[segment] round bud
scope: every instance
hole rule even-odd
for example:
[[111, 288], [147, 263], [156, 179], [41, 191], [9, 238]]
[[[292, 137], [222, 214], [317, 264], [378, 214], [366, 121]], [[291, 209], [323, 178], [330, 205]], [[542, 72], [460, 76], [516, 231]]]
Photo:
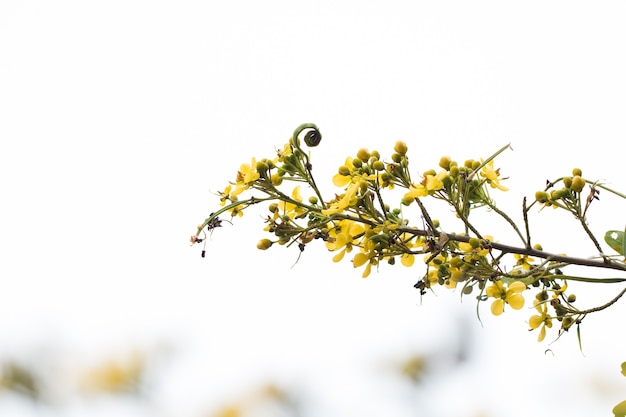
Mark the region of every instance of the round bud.
[[256, 165], [256, 169], [260, 174], [265, 173], [268, 169], [269, 168], [266, 162], [264, 161], [258, 161]]
[[391, 156], [392, 161], [398, 164], [400, 163], [402, 159], [402, 155], [401, 155], [397, 153], [393, 153]]
[[467, 295], [471, 294], [473, 290], [473, 286], [472, 285], [468, 285], [464, 287], [462, 291], [463, 294]]
[[561, 199], [570, 195], [570, 190], [566, 188], [565, 188], [557, 190], [553, 190], [550, 194], [551, 199], [554, 201]]
[[549, 196], [547, 192], [543, 191], [537, 191], [535, 194], [535, 198], [537, 202], [541, 203], [545, 203], [549, 201]]
[[346, 166], [340, 166], [338, 170], [338, 173], [343, 176], [348, 176], [350, 175], [350, 171], [348, 167]]
[[476, 238], [477, 237], [473, 237], [469, 239], [469, 242], [468, 242], [473, 249], [477, 249], [480, 245], [480, 239]]
[[536, 294], [535, 298], [539, 301], [544, 301], [548, 300], [549, 297], [547, 291], [544, 290]]
[[459, 173], [459, 169], [457, 165], [452, 165], [450, 168], [449, 173], [451, 177], [457, 177]]
[[566, 188], [571, 188], [572, 182], [572, 177], [564, 177], [563, 179], [563, 183]]
[[383, 171], [385, 168], [385, 164], [381, 161], [377, 160], [372, 164], [373, 168], [377, 171]]
[[570, 303], [574, 303], [576, 300], [576, 295], [574, 294], [570, 294], [567, 299], [568, 302]]
[[406, 196], [404, 196], [401, 201], [401, 204], [407, 206], [414, 202], [414, 197]]
[[380, 159], [380, 154], [377, 150], [373, 150], [370, 154], [371, 154], [371, 157], [373, 157], [377, 159], [377, 160]]
[[358, 158], [354, 158], [352, 161], [352, 163], [355, 168], [359, 168], [362, 167], [362, 160]]
[[268, 239], [261, 239], [257, 244], [257, 248], [261, 250], [266, 250], [270, 248], [272, 246], [273, 242]]
[[436, 219], [433, 219], [432, 222], [434, 228], [439, 228], [440, 224], [440, 221]]
[[408, 149], [408, 148], [405, 142], [401, 141], [397, 141], [395, 144], [394, 149], [395, 152], [401, 155], [405, 155], [407, 153]]
[[269, 211], [273, 213], [277, 212], [278, 210], [278, 204], [274, 203], [271, 203], [268, 207]]
[[370, 156], [371, 156], [369, 151], [365, 148], [361, 148], [357, 153], [357, 158], [361, 160], [361, 161], [365, 161], [369, 160]]
[[458, 268], [463, 264], [463, 260], [458, 256], [455, 256], [449, 260], [451, 261], [449, 262], [451, 267]]
[[574, 168], [572, 171], [572, 175], [575, 176], [582, 176], [582, 172], [581, 169], [577, 168]]
[[572, 182], [571, 189], [576, 192], [581, 192], [583, 189], [586, 183], [584, 179], [581, 176], [577, 175], [573, 177]]
[[433, 169], [429, 170], [428, 170], [423, 173], [424, 178], [425, 177], [429, 175], [435, 176], [436, 175], [436, 171]]
[[309, 203], [313, 205], [316, 205], [318, 202], [318, 198], [315, 196], [310, 196], [308, 199]]
[[443, 156], [440, 158], [439, 165], [440, 167], [444, 169], [449, 170], [451, 161], [451, 158], [448, 156]]
[[273, 175], [272, 173], [271, 179], [272, 185], [276, 186], [280, 186], [281, 185], [283, 180], [283, 176], [280, 175], [280, 173], [274, 173]]
[[481, 164], [481, 162], [479, 161], [473, 161], [472, 166], [471, 165], [472, 170], [476, 170]]

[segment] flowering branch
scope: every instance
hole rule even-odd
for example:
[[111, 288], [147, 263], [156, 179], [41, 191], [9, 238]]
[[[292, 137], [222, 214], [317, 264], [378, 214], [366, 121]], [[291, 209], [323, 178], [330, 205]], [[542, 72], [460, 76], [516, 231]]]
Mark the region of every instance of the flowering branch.
[[[256, 246], [263, 251], [276, 244], [287, 246], [297, 245], [301, 253], [313, 240], [321, 241], [334, 254], [332, 261], [339, 262], [354, 251], [351, 261], [355, 268], [363, 268], [362, 277], [367, 277], [384, 262], [392, 266], [398, 262], [407, 267], [414, 266], [416, 257], [422, 254], [425, 272], [415, 286], [423, 296], [437, 287], [453, 289], [458, 287], [465, 296], [477, 291], [477, 303], [491, 300], [491, 313], [501, 315], [507, 307], [521, 309], [530, 293], [537, 313], [531, 316], [528, 323], [531, 330], [539, 329], [538, 341], [542, 341], [554, 320], [561, 322], [559, 335], [575, 324], [579, 325], [588, 314], [610, 307], [626, 292], [626, 288], [606, 304], [588, 309], [575, 309], [576, 295], [566, 293], [569, 282], [600, 283], [624, 283], [626, 277], [603, 278], [565, 274], [564, 269], [573, 265], [625, 272], [624, 251], [626, 232], [608, 231], [604, 238], [620, 255], [605, 256], [598, 240], [589, 228], [586, 215], [592, 203], [598, 199], [599, 188], [621, 197], [626, 196], [583, 178], [579, 169], [548, 184], [528, 206], [523, 198], [523, 229], [519, 227], [508, 214], [498, 208], [489, 191], [506, 192], [500, 170], [494, 167], [495, 158], [511, 147], [507, 144], [485, 159], [470, 159], [461, 163], [442, 156], [437, 167], [421, 173], [419, 183], [411, 179], [407, 144], [398, 141], [390, 158], [382, 158], [379, 152], [360, 149], [355, 156], [347, 158], [331, 181], [343, 191], [325, 199], [313, 178], [311, 156], [302, 149], [301, 135], [307, 147], [319, 146], [322, 136], [315, 124], [303, 124], [297, 128], [288, 143], [272, 157], [241, 165], [234, 180], [218, 193], [222, 206], [199, 225], [191, 243], [204, 242], [202, 235], [221, 225], [220, 216], [228, 212], [233, 217], [241, 216], [248, 207], [264, 202], [269, 202], [264, 230], [275, 237], [261, 239]], [[598, 251], [594, 257], [582, 258], [546, 252], [537, 244], [531, 246], [531, 231], [527, 213], [536, 205], [564, 210], [575, 216]], [[471, 213], [484, 206], [507, 222], [523, 243], [519, 247], [498, 242], [470, 219]], [[434, 198], [450, 206], [463, 226], [461, 234], [443, 226], [431, 214], [427, 205]], [[420, 210], [422, 227], [413, 226], [405, 213], [414, 202]], [[313, 192], [307, 199], [303, 198], [300, 184], [306, 184]], [[251, 195], [241, 200], [243, 193]], [[389, 203], [395, 198], [395, 207]]]

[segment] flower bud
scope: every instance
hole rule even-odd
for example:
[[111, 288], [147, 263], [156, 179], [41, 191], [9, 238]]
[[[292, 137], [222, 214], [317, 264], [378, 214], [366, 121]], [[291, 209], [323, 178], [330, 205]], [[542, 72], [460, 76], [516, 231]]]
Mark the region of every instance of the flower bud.
[[338, 170], [338, 173], [343, 176], [348, 176], [350, 175], [350, 171], [348, 167], [346, 166], [340, 166]]
[[443, 156], [440, 158], [439, 165], [440, 167], [444, 169], [449, 170], [451, 161], [451, 158], [448, 156]]
[[547, 192], [541, 191], [539, 191], [535, 193], [535, 198], [537, 202], [541, 203], [545, 203], [549, 201], [549, 196]]
[[572, 182], [571, 189], [576, 192], [581, 192], [584, 187], [586, 183], [584, 179], [581, 176], [577, 175], [573, 177]]
[[405, 142], [401, 141], [397, 141], [395, 144], [394, 149], [395, 152], [401, 155], [405, 155], [407, 153], [408, 149], [408, 148]]
[[383, 171], [385, 168], [385, 166], [383, 162], [378, 160], [372, 164], [373, 168], [377, 171]]
[[582, 172], [581, 169], [577, 168], [574, 168], [572, 171], [572, 175], [575, 176], [582, 176]]
[[564, 177], [563, 179], [563, 183], [566, 188], [571, 188], [572, 182], [572, 177]]
[[268, 239], [261, 239], [257, 244], [257, 248], [261, 250], [266, 250], [270, 248], [272, 246], [273, 242]]
[[370, 156], [371, 156], [369, 151], [365, 148], [361, 148], [357, 153], [357, 158], [361, 160], [361, 161], [365, 161], [369, 160]]

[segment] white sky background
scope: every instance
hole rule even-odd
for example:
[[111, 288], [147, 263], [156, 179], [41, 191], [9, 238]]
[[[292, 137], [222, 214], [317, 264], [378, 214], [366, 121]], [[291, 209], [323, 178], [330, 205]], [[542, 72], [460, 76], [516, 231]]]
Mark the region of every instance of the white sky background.
[[[250, 157], [272, 157], [301, 122], [315, 122], [324, 134], [322, 144], [312, 151], [314, 171], [327, 194], [335, 192], [329, 181], [339, 165], [362, 146], [390, 155], [396, 140], [405, 140], [415, 172], [435, 167], [442, 154], [458, 159], [486, 157], [509, 141], [514, 148], [497, 159], [512, 191], [494, 196], [502, 205], [518, 214], [522, 199], [578, 166], [587, 178], [603, 178], [622, 191], [626, 101], [626, 6], [621, 2], [384, 2], [226, 2], [160, 1], [56, 2], [8, 0], [0, 4], [0, 168], [2, 196], [0, 223], [0, 358], [29, 357], [44, 349], [77, 361], [137, 346], [174, 345], [177, 353], [152, 409], [132, 408], [115, 411], [134, 416], [198, 416], [215, 409], [245, 389], [271, 380], [301, 389], [318, 408], [312, 415], [416, 415], [416, 409], [432, 416], [525, 415], [607, 415], [614, 404], [626, 398], [626, 380], [618, 374], [626, 355], [618, 342], [624, 330], [622, 305], [588, 319], [583, 331], [585, 358], [579, 353], [574, 333], [551, 345], [536, 343], [536, 334], [526, 332], [529, 309], [495, 318], [483, 307], [484, 328], [477, 323], [471, 298], [460, 305], [457, 292], [426, 296], [422, 305], [413, 286], [424, 270], [383, 267], [366, 280], [346, 262], [334, 265], [325, 249], [308, 247], [295, 268], [296, 248], [258, 252], [254, 245], [262, 237], [261, 208], [216, 231], [207, 245], [208, 258], [200, 259], [200, 247], [189, 248], [188, 237], [220, 202], [211, 192], [220, 191]], [[455, 348], [460, 325], [472, 329], [471, 365], [442, 373], [443, 378], [412, 397], [382, 371], [386, 363], [414, 354]], [[551, 211], [534, 216], [536, 237], [546, 249], [590, 256], [594, 251], [574, 223]], [[590, 219], [596, 234], [623, 226], [623, 203], [604, 192]], [[20, 406], [0, 395], [0, 411], [35, 415], [43, 410]], [[71, 404], [48, 415], [98, 415], [99, 410]], [[504, 241], [510, 232], [486, 221], [489, 232]], [[593, 300], [609, 300], [617, 291], [612, 288]], [[582, 304], [586, 292], [576, 292]]]

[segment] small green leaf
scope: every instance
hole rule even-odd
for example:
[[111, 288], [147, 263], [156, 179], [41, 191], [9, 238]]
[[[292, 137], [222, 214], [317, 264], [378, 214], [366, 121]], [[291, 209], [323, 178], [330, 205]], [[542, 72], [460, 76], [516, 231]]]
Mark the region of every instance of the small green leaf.
[[621, 231], [611, 230], [606, 232], [604, 237], [605, 241], [610, 247], [623, 256], [626, 256], [625, 247], [626, 249], [626, 233]]
[[615, 417], [626, 417], [626, 400], [621, 402], [614, 407], [612, 411], [613, 411]]

